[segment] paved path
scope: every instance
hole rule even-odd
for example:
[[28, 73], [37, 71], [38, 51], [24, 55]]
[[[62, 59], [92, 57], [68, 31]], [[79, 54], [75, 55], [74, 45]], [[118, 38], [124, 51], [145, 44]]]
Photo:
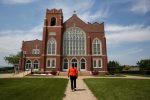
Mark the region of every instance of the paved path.
[[[150, 79], [150, 77], [135, 76], [126, 75], [126, 77], [101, 77], [87, 76], [79, 76], [79, 78], [77, 80], [77, 91], [73, 92], [71, 91], [70, 80], [68, 83], [67, 88], [65, 94], [67, 95], [62, 99], [65, 100], [98, 100], [96, 98], [88, 88], [84, 82], [83, 81], [84, 78], [124, 78], [139, 79]], [[63, 78], [65, 78], [64, 75]]]
[[[124, 78], [139, 79], [150, 79], [150, 77], [133, 76], [128, 75], [125, 76], [127, 77], [102, 77], [86, 76], [79, 76], [79, 78], [77, 80], [77, 91], [72, 92], [71, 90], [70, 81], [68, 83], [67, 88], [65, 92], [66, 96], [62, 99], [65, 100], [97, 100], [96, 98], [88, 88], [84, 82], [83, 81], [84, 78]], [[22, 72], [18, 74], [0, 74], [0, 78], [10, 78], [23, 77], [27, 74], [31, 73], [27, 71], [26, 72]], [[50, 77], [46, 77], [49, 78], [67, 78], [67, 76], [52, 76]], [[31, 77], [29, 75], [29, 78], [34, 78], [38, 78], [38, 75], [37, 77], [33, 76], [35, 77], [31, 76]], [[41, 78], [40, 76], [39, 78]]]
[[71, 89], [70, 80], [68, 83], [67, 88], [65, 94], [67, 95], [62, 99], [65, 100], [98, 100], [96, 98], [88, 88], [84, 82], [83, 81], [83, 77], [79, 77], [77, 80], [77, 91], [72, 92]]

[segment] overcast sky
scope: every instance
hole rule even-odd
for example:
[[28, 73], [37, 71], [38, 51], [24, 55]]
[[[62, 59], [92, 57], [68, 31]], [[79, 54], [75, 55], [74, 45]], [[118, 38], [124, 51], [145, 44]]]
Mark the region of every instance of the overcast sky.
[[21, 50], [22, 41], [25, 40], [42, 39], [42, 30], [45, 13], [47, 8], [51, 9], [54, 8], [63, 10], [64, 21], [72, 16], [74, 9], [77, 14], [83, 21], [88, 22], [105, 22], [105, 30], [107, 41], [107, 48], [108, 60], [117, 60], [121, 64], [136, 65], [136, 62], [141, 59], [150, 59], [150, 0], [0, 0], [0, 66], [6, 66], [7, 64], [3, 59], [4, 56], [8, 56], [10, 54], [14, 54]]

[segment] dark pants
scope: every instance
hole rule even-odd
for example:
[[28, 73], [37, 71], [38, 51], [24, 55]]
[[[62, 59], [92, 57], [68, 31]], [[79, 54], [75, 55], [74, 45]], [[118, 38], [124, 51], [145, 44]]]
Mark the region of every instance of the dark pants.
[[70, 76], [71, 86], [71, 88], [72, 90], [76, 88], [76, 76]]

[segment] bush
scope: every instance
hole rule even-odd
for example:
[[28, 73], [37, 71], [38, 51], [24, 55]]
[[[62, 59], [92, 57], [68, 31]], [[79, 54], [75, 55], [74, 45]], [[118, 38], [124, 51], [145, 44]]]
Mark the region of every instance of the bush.
[[120, 73], [123, 69], [122, 65], [121, 67], [120, 64], [116, 61], [109, 61], [108, 64], [108, 72], [113, 75], [116, 73]]
[[51, 71], [52, 76], [53, 75], [57, 75], [57, 71], [56, 70], [52, 70], [54, 71]]
[[98, 75], [100, 73], [96, 70], [94, 70], [93, 72], [92, 70], [92, 75]]
[[0, 73], [14, 73], [14, 67], [3, 67], [1, 68], [0, 69]]
[[126, 66], [122, 69], [125, 70], [129, 70], [130, 68], [130, 66]]
[[141, 71], [150, 71], [150, 59], [143, 59], [139, 61], [138, 60], [137, 64], [140, 68]]

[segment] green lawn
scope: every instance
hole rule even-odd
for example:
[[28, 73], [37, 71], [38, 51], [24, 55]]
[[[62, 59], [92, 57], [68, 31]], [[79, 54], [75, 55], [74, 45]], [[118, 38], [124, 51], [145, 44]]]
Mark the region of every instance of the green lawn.
[[95, 79], [86, 79], [84, 80], [85, 82], [93, 93], [98, 99], [99, 100], [150, 100], [150, 80], [138, 79], [119, 79], [115, 78], [111, 79], [97, 78], [93, 78]]
[[127, 77], [125, 75], [121, 74], [117, 74], [111, 75], [112, 74], [108, 75], [97, 75], [97, 77]]
[[65, 95], [65, 90], [67, 86], [68, 79], [52, 78], [13, 78], [9, 79], [0, 79], [0, 100], [62, 100], [62, 99]]
[[145, 75], [147, 74], [143, 75], [145, 74], [124, 74], [124, 75], [137, 76], [146, 77], [150, 77], [150, 75]]

